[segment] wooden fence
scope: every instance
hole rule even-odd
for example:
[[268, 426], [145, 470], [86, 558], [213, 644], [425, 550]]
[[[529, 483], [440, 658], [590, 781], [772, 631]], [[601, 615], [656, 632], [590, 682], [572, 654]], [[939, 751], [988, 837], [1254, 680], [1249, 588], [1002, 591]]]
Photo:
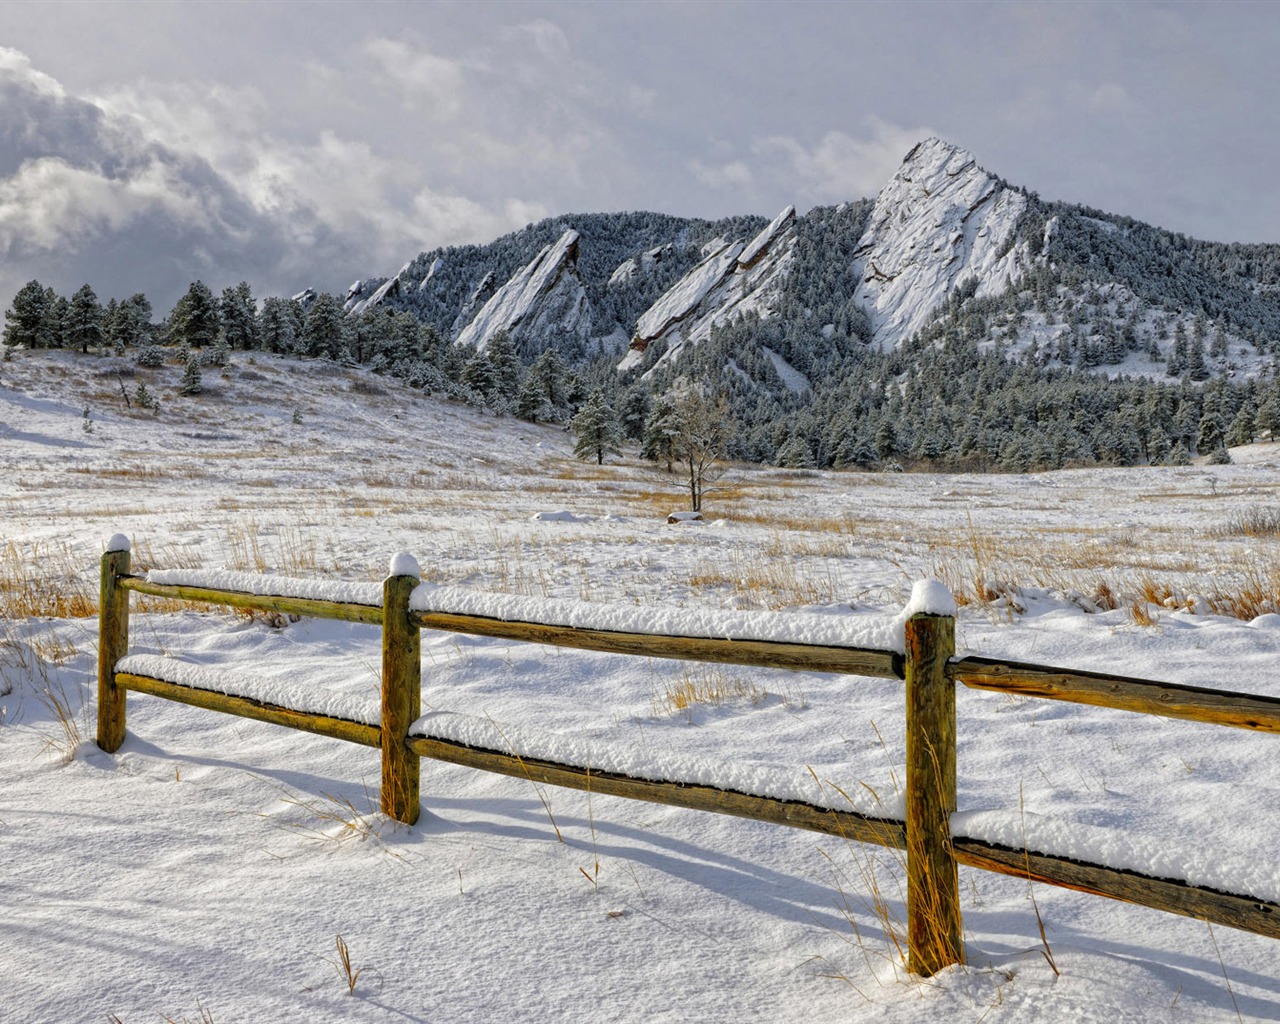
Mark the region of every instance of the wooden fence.
[[[381, 606], [150, 582], [131, 573], [128, 543], [118, 543], [102, 557], [97, 745], [110, 753], [125, 739], [127, 690], [363, 744], [382, 751], [381, 809], [397, 820], [413, 825], [419, 814], [419, 758], [426, 757], [542, 783], [772, 822], [907, 851], [908, 968], [926, 976], [963, 959], [956, 865], [973, 867], [1083, 891], [1280, 938], [1280, 903], [951, 833], [950, 815], [957, 810], [955, 682], [975, 688], [1280, 733], [1280, 699], [1226, 691], [975, 657], [954, 658], [954, 620], [950, 615], [916, 614], [905, 623], [905, 652], [826, 645], [629, 633], [409, 608], [417, 574], [391, 575], [383, 584]], [[519, 752], [477, 748], [449, 738], [410, 732], [421, 711], [421, 628], [615, 653], [903, 680], [906, 692], [906, 796], [904, 821], [672, 779], [657, 781], [521, 756]], [[382, 626], [382, 708], [379, 726], [316, 714], [151, 676], [116, 670], [128, 649], [129, 593]]]

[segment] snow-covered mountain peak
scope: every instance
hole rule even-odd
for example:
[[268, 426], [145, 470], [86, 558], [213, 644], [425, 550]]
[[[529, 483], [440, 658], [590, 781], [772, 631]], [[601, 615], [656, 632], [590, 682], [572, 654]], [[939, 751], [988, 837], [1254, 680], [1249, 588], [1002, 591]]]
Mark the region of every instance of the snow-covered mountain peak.
[[971, 278], [978, 282], [978, 294], [999, 294], [1020, 274], [1022, 253], [1007, 245], [1026, 206], [1026, 194], [1007, 186], [981, 168], [970, 152], [933, 137], [918, 144], [909, 152], [900, 169], [878, 194], [870, 222], [855, 251], [855, 271], [860, 278], [855, 297], [870, 315], [876, 341], [894, 344], [908, 337], [926, 323], [936, 308], [962, 283]]
[[956, 177], [973, 169], [984, 174], [972, 153], [956, 145], [936, 137], [931, 137], [916, 144], [906, 155], [898, 171], [882, 193], [891, 187], [894, 181], [901, 179], [907, 181], [926, 181], [944, 176]]

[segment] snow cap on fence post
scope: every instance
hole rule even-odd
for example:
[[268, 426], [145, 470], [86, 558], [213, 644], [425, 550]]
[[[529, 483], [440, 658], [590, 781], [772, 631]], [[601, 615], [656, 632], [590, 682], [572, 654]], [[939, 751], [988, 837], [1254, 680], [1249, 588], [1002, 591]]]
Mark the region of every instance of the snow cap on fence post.
[[421, 578], [420, 566], [416, 558], [410, 553], [401, 551], [392, 556], [389, 569], [389, 575], [393, 577], [400, 576], [409, 576], [417, 579]]
[[925, 579], [914, 582], [911, 596], [903, 612], [904, 619], [919, 613], [954, 617], [957, 613], [957, 606], [953, 596], [945, 584], [935, 579]]
[[105, 551], [109, 553], [123, 551], [131, 551], [131, 543], [129, 538], [124, 534], [120, 533], [116, 533], [107, 540]]

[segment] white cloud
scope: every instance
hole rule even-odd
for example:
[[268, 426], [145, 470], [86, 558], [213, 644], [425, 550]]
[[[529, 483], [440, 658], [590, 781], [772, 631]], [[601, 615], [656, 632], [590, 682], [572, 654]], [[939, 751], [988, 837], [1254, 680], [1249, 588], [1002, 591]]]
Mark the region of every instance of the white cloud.
[[58, 80], [33, 68], [28, 57], [22, 52], [12, 48], [0, 46], [0, 75], [6, 74], [24, 82], [27, 87], [48, 97], [60, 99], [66, 94]]
[[438, 56], [424, 49], [412, 46], [402, 41], [376, 37], [365, 43], [361, 49], [377, 73], [400, 94], [402, 104], [406, 110], [424, 112], [436, 120], [449, 120], [457, 116], [461, 107], [463, 84], [463, 67], [459, 62]]
[[[262, 90], [203, 82], [138, 84], [105, 92], [93, 102], [67, 95], [56, 81], [35, 71], [19, 52], [0, 49], [0, 161], [0, 242], [0, 252], [11, 260], [0, 276], [28, 278], [50, 266], [90, 267], [90, 280], [122, 276], [127, 270], [106, 253], [128, 252], [153, 275], [158, 267], [174, 281], [135, 280], [126, 288], [154, 292], [160, 307], [170, 300], [167, 291], [188, 284], [194, 266], [215, 281], [236, 281], [255, 273], [275, 289], [303, 284], [333, 287], [328, 277], [383, 271], [434, 245], [487, 240], [546, 213], [542, 205], [508, 195], [488, 200], [429, 184], [433, 172], [409, 154], [331, 129], [310, 132], [272, 119], [279, 114]], [[401, 68], [426, 88], [451, 76], [420, 61]], [[287, 139], [275, 133], [283, 127], [295, 133]]]
[[709, 164], [696, 159], [690, 162], [690, 167], [697, 179], [704, 184], [713, 188], [728, 188], [746, 192], [754, 186], [754, 176], [749, 166], [743, 160], [735, 160], [720, 164]]
[[838, 130], [828, 131], [815, 145], [806, 146], [791, 136], [773, 136], [759, 140], [752, 146], [765, 174], [792, 176], [797, 197], [814, 202], [836, 202], [875, 195], [897, 170], [904, 157], [917, 142], [936, 133], [927, 128], [903, 128], [872, 117], [868, 135], [860, 138]]
[[126, 178], [111, 178], [92, 168], [75, 167], [57, 156], [25, 161], [17, 173], [0, 181], [0, 252], [73, 248], [108, 232], [120, 230], [145, 213], [159, 213], [185, 226], [208, 231], [218, 226], [217, 198], [191, 188], [172, 167], [156, 159]]

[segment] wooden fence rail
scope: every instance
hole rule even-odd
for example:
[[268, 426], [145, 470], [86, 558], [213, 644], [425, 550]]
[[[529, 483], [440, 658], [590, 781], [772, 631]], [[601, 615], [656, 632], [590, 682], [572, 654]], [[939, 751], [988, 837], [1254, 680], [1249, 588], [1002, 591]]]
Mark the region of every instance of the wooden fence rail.
[[[1280, 904], [1264, 899], [951, 834], [951, 815], [957, 810], [955, 682], [971, 687], [1280, 733], [1280, 699], [1120, 676], [972, 657], [954, 658], [954, 615], [919, 612], [905, 622], [905, 652], [804, 643], [632, 633], [410, 608], [411, 595], [420, 580], [417, 565], [409, 556], [397, 555], [378, 605], [155, 582], [130, 574], [129, 541], [117, 534], [102, 557], [99, 661], [98, 746], [113, 753], [126, 737], [126, 692], [134, 691], [378, 748], [382, 757], [381, 810], [395, 819], [413, 825], [419, 814], [419, 763], [425, 757], [558, 786], [771, 822], [907, 851], [908, 968], [924, 976], [963, 960], [957, 864], [1088, 892], [1280, 938]], [[420, 632], [424, 628], [606, 652], [895, 679], [905, 682], [907, 737], [905, 821], [886, 818], [678, 780], [652, 780], [472, 746], [447, 737], [412, 733], [421, 705]], [[379, 625], [382, 633], [382, 707], [378, 726], [291, 708], [116, 668], [128, 651], [129, 593]]]

